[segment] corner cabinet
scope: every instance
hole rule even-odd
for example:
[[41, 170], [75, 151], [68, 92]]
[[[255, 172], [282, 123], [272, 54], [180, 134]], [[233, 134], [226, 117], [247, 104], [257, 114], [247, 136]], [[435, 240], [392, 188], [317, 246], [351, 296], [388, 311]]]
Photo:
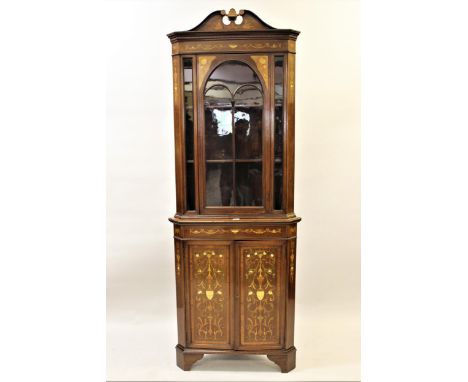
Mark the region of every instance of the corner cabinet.
[[296, 241], [297, 224], [300, 220], [294, 213], [294, 133], [295, 43], [299, 32], [288, 29], [274, 29], [249, 10], [212, 12], [197, 28], [167, 35], [172, 42], [177, 213], [170, 220], [174, 226], [177, 315], [178, 324], [177, 365], [184, 370], [190, 370], [193, 363], [210, 353], [241, 354], [263, 354], [277, 364], [283, 373], [295, 368], [294, 324]]

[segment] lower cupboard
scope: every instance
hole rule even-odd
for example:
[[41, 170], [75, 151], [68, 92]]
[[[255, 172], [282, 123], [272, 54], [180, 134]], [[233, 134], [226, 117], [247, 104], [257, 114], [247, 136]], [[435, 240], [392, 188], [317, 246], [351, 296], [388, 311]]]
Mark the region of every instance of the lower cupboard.
[[293, 345], [293, 305], [288, 304], [288, 298], [294, 297], [295, 240], [264, 240], [254, 241], [194, 240], [182, 242], [176, 241], [176, 265], [177, 275], [181, 277], [178, 287], [178, 307], [184, 306], [185, 310], [180, 313], [178, 319], [184, 321], [182, 329], [179, 324], [178, 365], [185, 370], [190, 369], [192, 363], [209, 353], [231, 352], [241, 352], [268, 355], [270, 359], [276, 362], [285, 373], [295, 366], [295, 349]]

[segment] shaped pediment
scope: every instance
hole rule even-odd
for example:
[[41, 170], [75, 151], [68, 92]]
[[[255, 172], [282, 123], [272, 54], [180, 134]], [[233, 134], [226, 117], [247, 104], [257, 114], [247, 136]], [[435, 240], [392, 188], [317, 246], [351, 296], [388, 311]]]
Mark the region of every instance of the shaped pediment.
[[209, 15], [198, 25], [189, 31], [223, 32], [224, 31], [239, 31], [262, 30], [272, 30], [276, 29], [267, 24], [251, 11], [247, 10], [241, 10], [238, 12], [232, 8], [228, 12], [221, 10], [213, 12]]

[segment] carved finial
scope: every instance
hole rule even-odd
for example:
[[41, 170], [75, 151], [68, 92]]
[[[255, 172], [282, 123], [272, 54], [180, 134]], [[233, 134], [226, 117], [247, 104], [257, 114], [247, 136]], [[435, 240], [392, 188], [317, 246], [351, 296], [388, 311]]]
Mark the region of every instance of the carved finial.
[[238, 16], [242, 16], [244, 14], [244, 10], [243, 9], [239, 10], [239, 12], [238, 14], [234, 8], [231, 8], [227, 14], [225, 10], [220, 11], [222, 16], [226, 16], [228, 17], [230, 21], [235, 21]]

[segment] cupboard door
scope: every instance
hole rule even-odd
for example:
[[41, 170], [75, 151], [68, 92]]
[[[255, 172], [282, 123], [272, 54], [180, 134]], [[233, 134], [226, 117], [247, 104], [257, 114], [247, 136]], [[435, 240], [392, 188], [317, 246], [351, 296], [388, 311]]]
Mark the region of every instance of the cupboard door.
[[239, 242], [236, 249], [239, 283], [239, 300], [238, 309], [240, 318], [238, 343], [237, 347], [241, 349], [251, 347], [280, 348], [282, 344], [284, 313], [284, 284], [283, 280], [284, 254], [284, 243], [276, 241], [263, 241], [251, 242]]
[[231, 337], [231, 317], [232, 297], [230, 254], [230, 242], [198, 242], [193, 244], [188, 244], [188, 277], [190, 308], [189, 318], [190, 342], [192, 347], [212, 347], [226, 349], [232, 349]]

